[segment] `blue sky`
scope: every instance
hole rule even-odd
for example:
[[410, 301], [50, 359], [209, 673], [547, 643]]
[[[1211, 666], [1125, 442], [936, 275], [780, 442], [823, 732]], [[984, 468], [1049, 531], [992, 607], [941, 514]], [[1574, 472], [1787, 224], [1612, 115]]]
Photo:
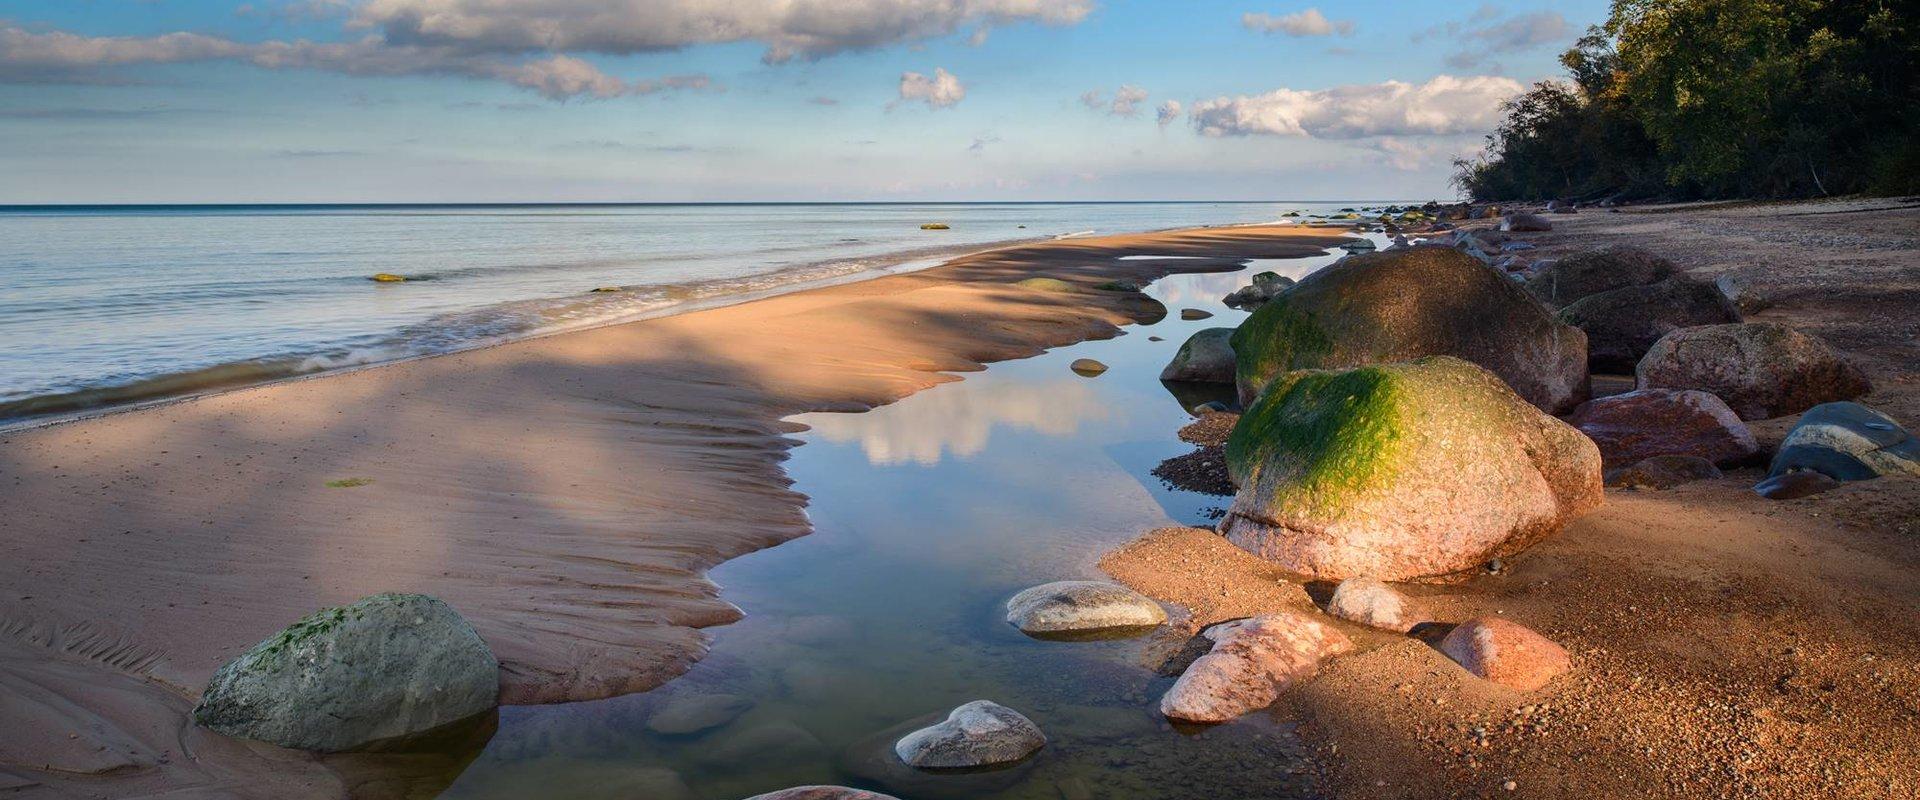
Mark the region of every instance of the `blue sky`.
[[1606, 13], [1605, 0], [1474, 4], [1395, 2], [1148, 2], [1129, 0], [0, 0], [0, 203], [1180, 199], [1317, 199], [1450, 197], [1448, 161], [1477, 147], [1502, 99], [1530, 81], [1560, 75], [1554, 56]]

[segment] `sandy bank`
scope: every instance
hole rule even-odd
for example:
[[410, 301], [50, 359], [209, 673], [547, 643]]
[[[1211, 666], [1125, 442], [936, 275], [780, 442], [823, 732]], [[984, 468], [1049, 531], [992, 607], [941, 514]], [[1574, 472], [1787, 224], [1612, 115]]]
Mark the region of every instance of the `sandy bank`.
[[[1099, 281], [1236, 267], [1230, 260], [1119, 260], [1128, 255], [1287, 257], [1316, 254], [1338, 234], [1284, 227], [1240, 227], [1031, 244], [970, 256], [932, 270], [323, 378], [250, 389], [68, 424], [0, 434], [0, 556], [9, 564], [0, 603], [0, 711], [28, 723], [0, 741], [0, 767], [23, 781], [79, 782], [111, 794], [184, 785], [246, 787], [262, 793], [339, 793], [346, 778], [284, 752], [238, 744], [183, 726], [181, 715], [220, 663], [310, 610], [390, 589], [439, 595], [470, 619], [500, 657], [506, 703], [583, 700], [650, 688], [680, 672], [707, 647], [703, 628], [739, 617], [703, 574], [720, 561], [805, 534], [804, 497], [791, 490], [779, 464], [794, 442], [784, 417], [801, 411], [869, 409], [995, 361], [1119, 332], [1118, 326], [1162, 311], [1138, 294], [1092, 291]], [[1082, 291], [1054, 294], [1011, 285], [1034, 274], [1066, 279]], [[249, 781], [257, 763], [271, 765], [280, 787]]]

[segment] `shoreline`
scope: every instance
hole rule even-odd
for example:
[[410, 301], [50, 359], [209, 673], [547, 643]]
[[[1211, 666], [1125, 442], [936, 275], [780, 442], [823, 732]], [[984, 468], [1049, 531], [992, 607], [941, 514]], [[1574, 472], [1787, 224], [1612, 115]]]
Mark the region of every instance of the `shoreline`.
[[[392, 589], [436, 594], [467, 615], [501, 658], [503, 703], [566, 702], [644, 690], [679, 673], [707, 647], [700, 629], [739, 618], [704, 574], [715, 563], [807, 533], [804, 503], [780, 470], [795, 412], [869, 409], [998, 361], [1120, 332], [1118, 326], [1166, 312], [1137, 293], [1092, 291], [1101, 280], [1236, 269], [1243, 258], [1315, 256], [1345, 236], [1298, 226], [1215, 228], [1062, 240], [992, 249], [921, 271], [787, 293], [739, 304], [226, 392], [58, 424], [0, 432], [0, 476], [12, 477], [0, 537], [22, 570], [15, 595], [0, 600], [5, 630], [0, 690], [18, 696], [28, 683], [84, 688], [128, 680], [146, 688], [109, 698], [77, 696], [54, 728], [135, 730], [132, 720], [172, 720], [223, 660], [312, 609]], [[259, 754], [191, 728], [159, 724], [145, 734], [151, 753], [195, 751], [205, 756], [186, 763], [140, 758], [111, 768], [205, 783], [223, 758], [255, 759]], [[66, 741], [21, 743], [40, 763], [88, 765], [104, 742], [86, 734]], [[1078, 291], [1057, 294], [1013, 286], [1013, 281], [1041, 275], [1069, 281]], [[358, 488], [327, 488], [324, 482], [349, 475], [372, 481]], [[1200, 255], [1198, 259], [1126, 259], [1122, 257]]]

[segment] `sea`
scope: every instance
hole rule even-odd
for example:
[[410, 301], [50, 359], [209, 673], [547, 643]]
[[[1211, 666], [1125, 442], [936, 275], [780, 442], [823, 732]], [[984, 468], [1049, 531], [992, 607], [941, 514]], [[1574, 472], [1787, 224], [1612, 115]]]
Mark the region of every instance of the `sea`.
[[[1272, 222], [1289, 212], [1330, 213], [1368, 201], [1327, 202], [892, 203], [756, 204], [0, 206], [0, 424], [13, 424], [349, 367], [438, 354], [521, 338], [672, 313], [812, 286], [934, 266], [958, 254], [1021, 241], [1184, 227]], [[405, 282], [376, 282], [380, 273], [405, 277]]]

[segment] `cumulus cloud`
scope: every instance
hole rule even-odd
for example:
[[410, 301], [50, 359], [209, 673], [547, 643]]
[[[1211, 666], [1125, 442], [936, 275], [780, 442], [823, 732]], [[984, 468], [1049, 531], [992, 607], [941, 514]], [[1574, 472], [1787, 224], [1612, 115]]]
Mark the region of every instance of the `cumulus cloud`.
[[246, 63], [265, 69], [307, 69], [359, 76], [387, 76], [437, 74], [499, 81], [534, 91], [553, 100], [648, 94], [673, 89], [712, 89], [715, 85], [705, 76], [689, 75], [630, 82], [607, 74], [581, 58], [560, 54], [530, 58], [468, 53], [441, 46], [395, 45], [376, 35], [342, 42], [278, 41], [247, 43], [193, 33], [172, 33], [149, 37], [91, 37], [62, 32], [34, 32], [16, 27], [0, 27], [0, 82], [104, 82], [112, 79], [112, 67], [226, 60]]
[[1517, 81], [1497, 76], [1460, 77], [1441, 75], [1419, 85], [1396, 81], [1338, 87], [1312, 91], [1280, 89], [1262, 94], [1219, 98], [1195, 103], [1190, 114], [1195, 131], [1213, 137], [1268, 135], [1340, 139], [1393, 135], [1430, 135], [1474, 132], [1490, 128], [1498, 122], [1501, 103], [1524, 90]]
[[1115, 92], [1111, 99], [1107, 99], [1102, 90], [1090, 90], [1079, 97], [1082, 104], [1090, 109], [1104, 111], [1115, 116], [1133, 117], [1138, 114], [1140, 105], [1149, 97], [1149, 92], [1143, 88], [1129, 84], [1123, 84]]
[[1167, 100], [1160, 104], [1156, 113], [1156, 122], [1163, 129], [1178, 120], [1183, 111], [1182, 104], [1176, 100]]
[[897, 99], [888, 105], [889, 109], [904, 103], [924, 102], [931, 108], [935, 109], [951, 107], [961, 101], [966, 96], [966, 89], [959, 79], [942, 68], [936, 68], [933, 77], [914, 72], [904, 72], [900, 79]]
[[1457, 69], [1472, 69], [1489, 62], [1493, 57], [1528, 51], [1544, 46], [1563, 46], [1578, 34], [1577, 28], [1558, 12], [1544, 11], [1506, 18], [1503, 11], [1495, 6], [1484, 5], [1464, 21], [1451, 21], [1424, 29], [1412, 35], [1415, 42], [1436, 37], [1452, 38], [1460, 43], [1460, 49], [1446, 56], [1446, 64]]
[[1355, 29], [1355, 23], [1349, 20], [1330, 20], [1317, 8], [1310, 8], [1303, 11], [1279, 16], [1256, 12], [1243, 13], [1242, 25], [1249, 30], [1272, 34], [1278, 33], [1296, 37], [1316, 37], [1337, 34], [1344, 36], [1352, 35]]
[[752, 41], [766, 44], [765, 60], [772, 63], [933, 39], [972, 27], [972, 42], [983, 42], [990, 28], [1023, 23], [1070, 25], [1079, 23], [1094, 8], [1092, 0], [715, 0], [368, 0], [353, 17], [355, 24], [382, 31], [390, 42], [453, 46], [472, 52], [516, 53], [542, 51], [623, 54], [674, 49], [700, 44]]

